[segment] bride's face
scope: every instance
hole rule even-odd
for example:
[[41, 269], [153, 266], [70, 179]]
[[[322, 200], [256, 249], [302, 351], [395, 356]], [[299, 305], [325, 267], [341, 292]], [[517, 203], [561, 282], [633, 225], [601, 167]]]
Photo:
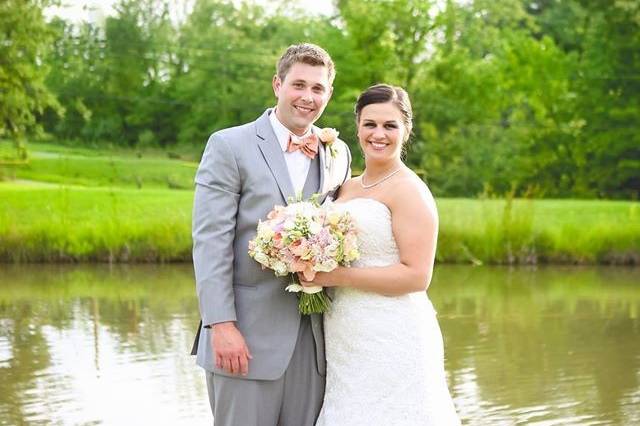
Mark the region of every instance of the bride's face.
[[406, 129], [403, 123], [401, 111], [392, 102], [367, 105], [361, 110], [358, 125], [358, 131], [357, 133], [360, 145], [366, 158], [377, 160], [382, 160], [400, 157], [403, 143], [406, 138]]

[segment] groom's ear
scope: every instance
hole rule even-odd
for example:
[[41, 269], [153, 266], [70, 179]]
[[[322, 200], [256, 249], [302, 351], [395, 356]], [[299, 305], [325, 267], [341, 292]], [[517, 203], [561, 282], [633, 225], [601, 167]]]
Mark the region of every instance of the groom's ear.
[[327, 90], [327, 96], [325, 104], [325, 108], [327, 106], [331, 99], [332, 98], [333, 90], [334, 89], [333, 86], [329, 86], [329, 87]]
[[272, 82], [272, 86], [274, 93], [275, 96], [278, 97], [278, 93], [282, 83], [281, 79], [279, 78], [277, 74], [275, 75], [274, 76]]

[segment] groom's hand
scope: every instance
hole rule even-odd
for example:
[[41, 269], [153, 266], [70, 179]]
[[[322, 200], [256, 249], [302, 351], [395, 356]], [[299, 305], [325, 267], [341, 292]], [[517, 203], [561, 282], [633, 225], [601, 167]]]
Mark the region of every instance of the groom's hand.
[[248, 372], [248, 365], [249, 361], [252, 357], [242, 335], [233, 322], [214, 323], [211, 343], [213, 347], [216, 359], [216, 367], [224, 370], [232, 374], [239, 374], [246, 375]]

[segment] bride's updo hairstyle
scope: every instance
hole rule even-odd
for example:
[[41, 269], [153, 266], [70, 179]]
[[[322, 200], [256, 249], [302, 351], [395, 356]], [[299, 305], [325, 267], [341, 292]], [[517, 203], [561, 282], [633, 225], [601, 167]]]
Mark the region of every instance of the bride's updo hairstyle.
[[396, 106], [401, 113], [402, 119], [406, 131], [404, 143], [406, 143], [412, 131], [412, 109], [409, 97], [406, 91], [402, 88], [385, 84], [378, 84], [370, 87], [360, 94], [355, 106], [356, 126], [360, 121], [360, 115], [363, 108], [371, 104], [386, 103], [390, 102]]

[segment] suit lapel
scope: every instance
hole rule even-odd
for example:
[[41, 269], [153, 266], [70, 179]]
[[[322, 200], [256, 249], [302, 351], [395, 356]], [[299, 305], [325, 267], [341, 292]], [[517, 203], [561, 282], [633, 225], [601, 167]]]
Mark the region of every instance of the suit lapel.
[[272, 173], [279, 188], [284, 201], [288, 202], [289, 197], [295, 196], [294, 191], [281, 147], [278, 142], [269, 120], [269, 114], [272, 109], [268, 109], [256, 122], [257, 135], [258, 139], [258, 146], [264, 158]]

